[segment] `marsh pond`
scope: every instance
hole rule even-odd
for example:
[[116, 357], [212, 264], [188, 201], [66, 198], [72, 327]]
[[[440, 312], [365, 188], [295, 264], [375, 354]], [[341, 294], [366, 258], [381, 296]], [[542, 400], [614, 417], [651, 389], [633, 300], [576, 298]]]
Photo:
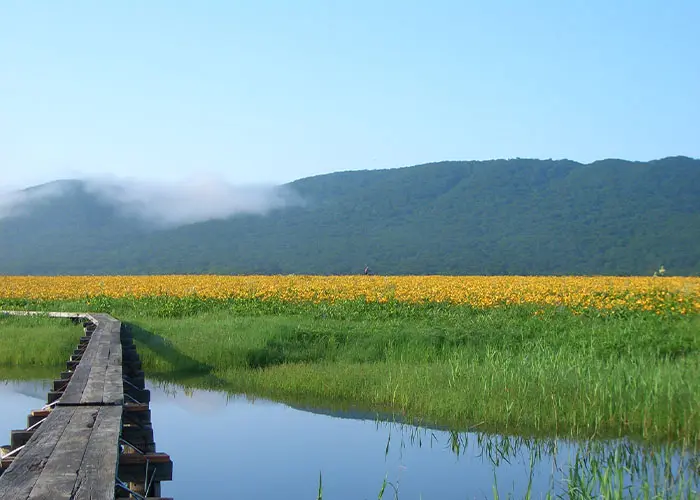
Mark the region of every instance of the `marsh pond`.
[[[694, 498], [699, 484], [696, 454], [677, 445], [641, 444], [629, 439], [581, 442], [488, 434], [475, 429], [461, 432], [411, 425], [385, 415], [374, 415], [358, 411], [302, 407], [216, 391], [189, 389], [174, 384], [150, 382], [152, 418], [158, 449], [168, 452], [174, 461], [173, 481], [163, 483], [163, 495], [177, 498], [336, 499], [434, 499], [595, 497], [626, 497]], [[0, 429], [9, 440], [9, 430], [24, 427], [27, 413], [43, 405], [51, 384], [47, 380], [0, 381]]]

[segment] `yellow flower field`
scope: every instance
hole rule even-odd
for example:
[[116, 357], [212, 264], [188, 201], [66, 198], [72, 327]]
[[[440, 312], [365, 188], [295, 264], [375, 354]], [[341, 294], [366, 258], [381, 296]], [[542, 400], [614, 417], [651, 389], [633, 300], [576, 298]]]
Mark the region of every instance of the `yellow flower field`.
[[600, 309], [607, 310], [620, 308], [686, 314], [700, 313], [700, 278], [650, 277], [553, 277], [405, 276], [393, 277], [371, 276], [224, 276], [202, 275], [169, 275], [165, 276], [91, 276], [23, 277], [0, 276], [0, 299], [87, 299], [98, 296], [119, 297], [139, 297], [165, 295], [182, 297], [194, 295], [211, 298], [239, 298], [278, 299], [286, 301], [331, 301], [351, 299], [362, 299], [372, 302], [445, 302], [486, 307], [511, 304], [561, 305], [575, 309]]

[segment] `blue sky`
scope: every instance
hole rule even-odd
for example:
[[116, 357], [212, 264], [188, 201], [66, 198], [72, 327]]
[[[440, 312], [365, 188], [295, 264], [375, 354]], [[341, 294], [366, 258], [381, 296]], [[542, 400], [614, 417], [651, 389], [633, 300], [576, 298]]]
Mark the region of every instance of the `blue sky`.
[[0, 168], [3, 185], [19, 186], [63, 177], [106, 174], [151, 179], [180, 179], [202, 174], [221, 177], [233, 183], [279, 183], [315, 174], [354, 169], [397, 167], [439, 160], [515, 157], [568, 158], [585, 162], [608, 157], [644, 160], [673, 155], [700, 155], [700, 1], [515, 1], [451, 2], [369, 1], [337, 2], [205, 1], [5, 1], [0, 4]]

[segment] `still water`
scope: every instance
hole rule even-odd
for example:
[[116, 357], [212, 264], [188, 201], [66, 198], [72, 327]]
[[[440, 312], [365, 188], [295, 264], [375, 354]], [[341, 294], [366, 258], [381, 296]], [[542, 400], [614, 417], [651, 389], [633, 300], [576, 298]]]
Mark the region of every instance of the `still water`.
[[[163, 482], [162, 495], [179, 498], [318, 499], [320, 475], [323, 499], [376, 499], [386, 479], [384, 499], [453, 499], [494, 498], [496, 488], [502, 497], [523, 498], [530, 487], [535, 499], [550, 491], [561, 494], [570, 486], [570, 467], [577, 452], [587, 460], [600, 456], [614, 457], [615, 451], [607, 454], [582, 448], [580, 444], [558, 440], [536, 441], [473, 433], [454, 433], [380, 421], [350, 413], [309, 411], [274, 402], [201, 390], [186, 390], [177, 386], [148, 384], [157, 449], [170, 454], [174, 464], [173, 482]], [[0, 445], [9, 440], [9, 430], [25, 427], [28, 412], [43, 405], [49, 386], [46, 382], [0, 382]], [[660, 466], [639, 465], [649, 451], [624, 442], [615, 442], [601, 448], [628, 452], [624, 482], [637, 490], [639, 478], [630, 476], [629, 470], [638, 467], [657, 481], [677, 481], [680, 472], [694, 469], [692, 454], [669, 453]], [[664, 457], [664, 450], [657, 450], [656, 456]], [[695, 475], [691, 480], [696, 488], [698, 479]]]

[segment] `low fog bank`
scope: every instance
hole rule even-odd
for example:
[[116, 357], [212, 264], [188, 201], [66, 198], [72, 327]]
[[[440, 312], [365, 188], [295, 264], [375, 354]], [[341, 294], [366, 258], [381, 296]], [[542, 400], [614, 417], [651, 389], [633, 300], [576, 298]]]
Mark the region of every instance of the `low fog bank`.
[[302, 200], [294, 191], [285, 186], [275, 186], [257, 185], [239, 186], [214, 178], [204, 178], [200, 177], [184, 181], [160, 183], [136, 180], [110, 179], [89, 179], [84, 182], [86, 190], [113, 205], [125, 215], [132, 216], [156, 225], [170, 227], [211, 220], [222, 219], [241, 214], [266, 214], [273, 210], [302, 204]]
[[135, 217], [147, 223], [164, 228], [180, 226], [210, 220], [225, 219], [234, 215], [247, 214], [265, 215], [273, 210], [302, 205], [304, 200], [288, 186], [256, 185], [234, 185], [223, 180], [210, 177], [198, 177], [181, 181], [159, 182], [109, 177], [111, 178], [90, 178], [79, 181], [60, 181], [20, 191], [11, 191], [0, 189], [0, 219], [24, 214], [35, 203], [72, 194], [71, 187], [78, 185], [87, 193], [97, 197], [103, 202], [113, 206], [124, 216]]
[[51, 183], [22, 190], [17, 190], [4, 186], [0, 185], [0, 220], [4, 218], [22, 215], [35, 203], [48, 199], [58, 197], [66, 193], [68, 182], [53, 182]]

